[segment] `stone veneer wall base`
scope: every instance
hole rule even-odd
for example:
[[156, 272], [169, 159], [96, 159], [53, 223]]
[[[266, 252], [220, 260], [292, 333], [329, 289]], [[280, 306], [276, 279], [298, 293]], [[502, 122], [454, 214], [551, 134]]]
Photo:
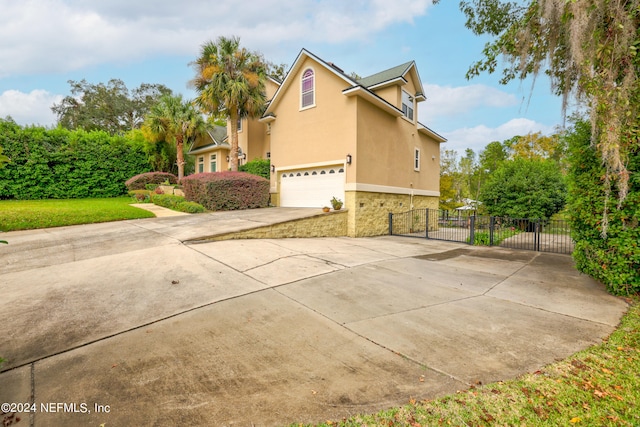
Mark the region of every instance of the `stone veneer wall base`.
[[240, 239], [267, 239], [290, 238], [331, 237], [343, 237], [347, 235], [347, 210], [333, 211], [327, 213], [320, 213], [316, 216], [245, 230], [207, 237], [193, 241], [191, 243]]

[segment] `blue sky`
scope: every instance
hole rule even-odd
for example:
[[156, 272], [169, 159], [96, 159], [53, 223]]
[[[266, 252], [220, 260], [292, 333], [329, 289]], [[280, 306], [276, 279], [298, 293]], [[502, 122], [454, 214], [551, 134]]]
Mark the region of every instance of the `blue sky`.
[[547, 77], [540, 76], [533, 90], [530, 81], [498, 85], [499, 75], [484, 75], [467, 82], [465, 75], [469, 65], [479, 58], [486, 40], [474, 35], [464, 27], [464, 18], [457, 1], [443, 0], [435, 6], [428, 0], [350, 0], [269, 0], [237, 2], [233, 1], [167, 0], [0, 0], [0, 117], [10, 116], [20, 124], [55, 125], [55, 118], [49, 107], [70, 93], [67, 81], [85, 79], [92, 83], [106, 82], [112, 78], [122, 79], [131, 90], [142, 83], [161, 83], [191, 99], [195, 95], [186, 83], [194, 76], [189, 63], [195, 59], [202, 44], [219, 36], [239, 36], [244, 47], [260, 52], [272, 62], [291, 64], [301, 49], [305, 48], [323, 59], [334, 63], [346, 71], [365, 76], [415, 59], [428, 100], [419, 104], [419, 120], [450, 140], [442, 147], [462, 151], [468, 147], [478, 152], [489, 142], [537, 131], [547, 134], [562, 123], [561, 101], [552, 95]]

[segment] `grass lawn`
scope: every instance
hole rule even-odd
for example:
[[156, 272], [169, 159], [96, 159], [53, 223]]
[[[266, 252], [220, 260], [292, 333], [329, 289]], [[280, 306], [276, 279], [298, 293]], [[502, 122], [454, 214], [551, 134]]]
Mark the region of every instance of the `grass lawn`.
[[636, 297], [633, 305], [624, 317], [620, 326], [604, 343], [590, 348], [535, 372], [514, 380], [475, 386], [468, 390], [434, 400], [422, 401], [411, 400], [406, 406], [394, 408], [371, 415], [356, 416], [348, 419], [326, 422], [318, 426], [345, 427], [382, 426], [386, 427], [458, 426], [640, 426], [640, 298]]
[[74, 199], [24, 200], [0, 200], [0, 231], [11, 231], [94, 223], [131, 219], [154, 217], [153, 213], [128, 205], [133, 202], [130, 196], [115, 198]]

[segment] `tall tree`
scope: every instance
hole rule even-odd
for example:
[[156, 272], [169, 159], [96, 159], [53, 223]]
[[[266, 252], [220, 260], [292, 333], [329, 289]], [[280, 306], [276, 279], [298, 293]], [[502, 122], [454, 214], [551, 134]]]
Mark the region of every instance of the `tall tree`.
[[[570, 97], [586, 102], [590, 110], [593, 141], [605, 166], [603, 185], [605, 204], [611, 194], [616, 194], [619, 208], [627, 196], [629, 189], [629, 172], [627, 168], [631, 153], [636, 152], [640, 137], [640, 85], [636, 82], [640, 71], [640, 57], [637, 53], [640, 43], [640, 0], [530, 0], [523, 3], [504, 0], [463, 0], [460, 5], [467, 18], [467, 27], [477, 34], [485, 34], [494, 38], [483, 49], [484, 58], [472, 65], [467, 74], [470, 78], [484, 72], [494, 72], [498, 67], [499, 57], [506, 58], [507, 65], [503, 70], [502, 84], [516, 78], [523, 79], [542, 70], [550, 76], [554, 90], [563, 97], [565, 107]], [[603, 215], [604, 224], [610, 207], [606, 206]], [[601, 231], [604, 238], [607, 232], [606, 227]]]
[[231, 131], [231, 141], [230, 164], [232, 172], [238, 170], [238, 122], [241, 117], [259, 117], [264, 110], [266, 100], [265, 87], [265, 65], [260, 55], [240, 47], [240, 39], [236, 37], [219, 37], [216, 42], [209, 41], [202, 46], [200, 55], [193, 64], [196, 75], [191, 83], [198, 93], [196, 101], [203, 111], [214, 116], [228, 117]]
[[479, 155], [479, 168], [483, 170], [484, 172], [489, 174], [495, 171], [508, 157], [507, 150], [503, 144], [498, 141], [490, 142]]
[[548, 160], [517, 158], [517, 159], [505, 162], [490, 176], [480, 192], [480, 199], [490, 215], [509, 216], [515, 218], [542, 218], [547, 219], [564, 208], [566, 192], [566, 185], [557, 163]]
[[178, 170], [178, 178], [181, 179], [184, 175], [184, 143], [205, 131], [205, 125], [203, 117], [191, 101], [184, 101], [181, 95], [166, 95], [161, 98], [157, 104], [152, 107], [145, 119], [145, 126], [149, 128], [157, 137], [165, 140], [174, 142], [176, 146], [176, 155]]
[[92, 84], [83, 79], [79, 82], [71, 80], [67, 81], [71, 87], [71, 95], [66, 97], [58, 104], [54, 104], [51, 109], [57, 116], [59, 125], [68, 129], [103, 130], [113, 134], [120, 134], [140, 127], [145, 115], [161, 96], [172, 93], [165, 85], [143, 83], [137, 89], [129, 90], [123, 81], [118, 79], [112, 79], [106, 84], [102, 83]]

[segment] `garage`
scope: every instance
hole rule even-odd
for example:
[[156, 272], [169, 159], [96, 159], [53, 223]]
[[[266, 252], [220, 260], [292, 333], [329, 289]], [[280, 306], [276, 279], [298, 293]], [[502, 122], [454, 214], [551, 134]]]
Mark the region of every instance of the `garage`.
[[280, 206], [285, 207], [317, 207], [330, 206], [330, 201], [334, 196], [344, 202], [345, 174], [344, 167], [341, 165], [310, 169], [286, 171], [282, 172], [280, 183]]

